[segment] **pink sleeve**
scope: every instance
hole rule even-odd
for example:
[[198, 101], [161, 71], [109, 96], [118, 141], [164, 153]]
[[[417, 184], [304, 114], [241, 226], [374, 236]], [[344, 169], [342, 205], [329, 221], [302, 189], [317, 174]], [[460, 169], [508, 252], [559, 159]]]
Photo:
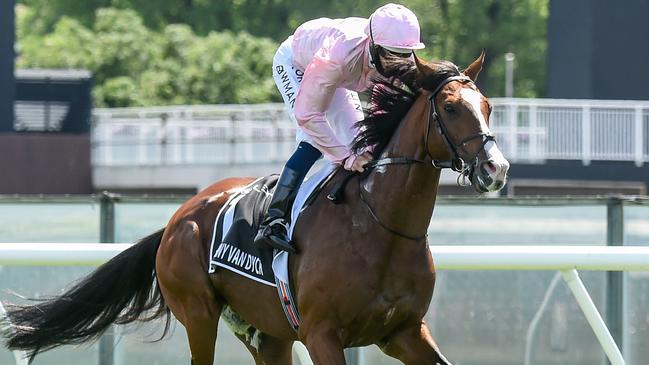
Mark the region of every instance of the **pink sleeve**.
[[305, 70], [302, 82], [296, 98], [294, 113], [299, 125], [311, 138], [321, 152], [334, 162], [341, 163], [351, 154], [349, 147], [341, 143], [326, 119], [325, 113], [329, 106], [335, 91], [341, 82], [342, 76], [342, 66], [331, 60], [325, 50], [320, 50]]

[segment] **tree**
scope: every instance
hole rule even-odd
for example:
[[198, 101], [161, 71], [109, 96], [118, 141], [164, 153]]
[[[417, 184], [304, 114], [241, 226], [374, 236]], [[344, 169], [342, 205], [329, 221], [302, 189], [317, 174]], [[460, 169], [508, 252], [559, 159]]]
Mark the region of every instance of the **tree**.
[[[243, 31], [259, 36], [272, 38], [276, 40], [284, 38], [290, 34], [290, 29], [286, 26], [294, 5], [292, 0], [187, 0], [183, 1], [171, 0], [141, 1], [137, 0], [17, 0], [23, 4], [35, 10], [36, 15], [34, 24], [36, 32], [43, 34], [52, 31], [55, 24], [64, 16], [79, 20], [84, 26], [91, 28], [95, 22], [96, 10], [101, 8], [130, 9], [141, 15], [147, 28], [157, 31], [161, 31], [169, 24], [191, 24], [193, 30], [198, 34], [204, 36], [213, 31], [224, 31], [229, 30], [236, 33]], [[311, 8], [319, 8], [311, 4]]]
[[257, 103], [279, 100], [271, 75], [272, 60], [277, 44], [269, 39], [256, 38], [244, 32], [237, 34], [230, 32], [212, 32], [204, 37], [197, 36], [188, 25], [169, 25], [161, 32], [155, 32], [147, 28], [138, 14], [132, 10], [121, 10], [113, 8], [97, 9], [91, 30], [75, 19], [63, 17], [54, 26], [52, 32], [42, 35], [29, 33], [29, 25], [37, 13], [25, 7], [21, 7], [18, 13], [18, 26], [20, 53], [18, 60], [18, 67], [65, 68], [82, 68], [91, 70], [95, 78], [94, 100], [97, 106], [118, 106], [213, 103]]
[[[452, 61], [462, 68], [468, 66], [480, 53], [481, 49], [486, 48], [486, 63], [479, 79], [479, 83], [484, 92], [490, 96], [504, 96], [504, 54], [510, 52], [516, 54], [515, 96], [524, 97], [543, 96], [545, 88], [546, 25], [548, 16], [548, 0], [413, 0], [399, 1], [417, 14], [422, 30], [422, 39], [427, 46], [424, 50], [416, 52], [424, 59], [444, 59]], [[290, 26], [294, 28], [302, 22], [325, 14], [330, 17], [356, 16], [367, 17], [372, 11], [385, 3], [384, 1], [367, 0], [323, 2], [314, 7], [311, 1], [301, 0], [294, 3]]]
[[424, 17], [422, 23], [423, 35], [432, 56], [451, 60], [461, 67], [466, 66], [478, 56], [482, 48], [486, 49], [486, 65], [479, 78], [480, 87], [490, 96], [504, 96], [504, 55], [510, 51], [516, 55], [515, 97], [531, 97], [543, 95], [545, 90], [545, 57], [547, 44], [546, 37], [548, 10], [548, 0], [493, 0], [471, 1], [438, 0], [437, 2], [419, 7], [419, 1], [413, 1], [413, 8], [418, 10], [418, 14], [436, 14], [437, 16]]
[[17, 67], [66, 68], [77, 68], [92, 69], [96, 68], [94, 50], [96, 50], [94, 33], [82, 25], [75, 19], [64, 17], [55, 25], [54, 31], [43, 36], [30, 32], [31, 26], [37, 17], [36, 13], [29, 8], [18, 6], [16, 14], [17, 42], [18, 50]]
[[[94, 72], [96, 81], [95, 100], [97, 105], [106, 106], [172, 104], [265, 102], [280, 100], [271, 77], [272, 57], [277, 46], [304, 21], [322, 16], [335, 17], [357, 16], [366, 17], [385, 2], [374, 0], [314, 2], [307, 0], [161, 0], [154, 2], [130, 0], [87, 0], [80, 3], [73, 0], [19, 0], [23, 5], [17, 5], [17, 36], [20, 55], [18, 67], [44, 67], [85, 68]], [[516, 53], [515, 96], [538, 96], [544, 94], [545, 82], [546, 24], [548, 15], [548, 0], [403, 0], [402, 3], [417, 13], [422, 29], [422, 38], [427, 47], [417, 54], [426, 59], [448, 59], [462, 67], [467, 65], [486, 47], [487, 60], [479, 80], [480, 87], [488, 96], [502, 96], [504, 92], [504, 53]]]

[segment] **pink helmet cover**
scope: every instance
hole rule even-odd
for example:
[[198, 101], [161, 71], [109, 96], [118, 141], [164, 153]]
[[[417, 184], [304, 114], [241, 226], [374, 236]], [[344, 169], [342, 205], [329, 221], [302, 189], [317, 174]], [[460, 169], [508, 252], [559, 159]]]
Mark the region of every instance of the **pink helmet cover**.
[[371, 35], [375, 44], [398, 49], [410, 50], [421, 49], [426, 46], [420, 41], [420, 28], [418, 20], [415, 14], [403, 5], [389, 3], [377, 9], [370, 17], [370, 23], [365, 31], [370, 36], [370, 24], [371, 26]]

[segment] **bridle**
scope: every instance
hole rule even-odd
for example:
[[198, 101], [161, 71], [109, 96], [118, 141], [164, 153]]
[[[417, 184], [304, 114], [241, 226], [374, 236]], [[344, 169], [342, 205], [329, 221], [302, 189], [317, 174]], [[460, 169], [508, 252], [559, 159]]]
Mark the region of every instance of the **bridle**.
[[[430, 159], [430, 164], [435, 168], [439, 169], [450, 168], [454, 171], [467, 175], [472, 167], [477, 167], [478, 161], [478, 154], [481, 152], [488, 141], [495, 141], [495, 137], [492, 133], [480, 132], [465, 138], [456, 144], [451, 138], [445, 123], [438, 112], [435, 100], [436, 96], [446, 84], [453, 81], [457, 81], [465, 84], [474, 82], [468, 77], [463, 75], [449, 77], [444, 80], [429, 94], [428, 98], [430, 106], [430, 113], [428, 114], [425, 138], [426, 152], [426, 157]], [[431, 120], [435, 121], [436, 128], [452, 154], [452, 159], [444, 161], [435, 159], [429, 149], [429, 137], [431, 129]], [[365, 167], [370, 169], [381, 166], [400, 164], [428, 163], [424, 160], [407, 157], [387, 157], [369, 162]], [[481, 146], [471, 158], [472, 163], [469, 166], [460, 155], [457, 149], [463, 149], [466, 153], [466, 147], [469, 143], [478, 138], [482, 139]]]
[[[453, 158], [450, 162], [450, 168], [457, 172], [464, 173], [470, 170], [470, 167], [476, 168], [479, 162], [477, 156], [484, 148], [488, 141], [495, 141], [495, 136], [490, 133], [482, 131], [465, 138], [456, 144], [451, 139], [445, 123], [437, 111], [437, 107], [435, 101], [436, 96], [445, 85], [452, 81], [458, 81], [464, 83], [474, 83], [468, 76], [453, 76], [444, 80], [428, 97], [432, 111], [429, 115], [427, 122], [427, 130], [425, 138], [425, 142], [428, 156], [430, 156], [433, 166], [443, 168], [440, 163], [449, 164], [445, 161], [437, 162], [432, 157], [428, 149], [429, 147], [428, 140], [430, 132], [430, 120], [434, 118], [438, 131], [453, 154]], [[458, 152], [458, 148], [462, 149], [466, 152], [466, 146], [472, 141], [481, 137], [481, 143], [480, 147], [471, 159], [471, 165], [467, 165], [465, 161], [460, 156]]]
[[[438, 111], [435, 100], [436, 96], [446, 84], [453, 81], [457, 81], [465, 84], [474, 82], [469, 77], [462, 75], [447, 77], [432, 91], [428, 97], [430, 108], [428, 115], [425, 139], [426, 151], [426, 159], [430, 158], [430, 162], [424, 160], [408, 157], [386, 157], [366, 163], [365, 168], [369, 170], [382, 166], [393, 165], [406, 165], [418, 163], [426, 164], [430, 163], [434, 168], [439, 169], [449, 168], [461, 174], [458, 178], [469, 175], [479, 164], [478, 154], [483, 150], [488, 141], [495, 141], [495, 135], [482, 131], [465, 138], [456, 144], [450, 137], [447, 127]], [[444, 161], [435, 159], [430, 151], [428, 142], [431, 129], [431, 120], [434, 120], [437, 129], [442, 138], [452, 153], [452, 159]], [[383, 228], [387, 231], [395, 235], [409, 240], [420, 241], [426, 238], [427, 234], [417, 236], [413, 236], [401, 233], [389, 227], [381, 221], [365, 198], [361, 189], [359, 189], [360, 199], [367, 208], [374, 220]], [[471, 164], [467, 164], [459, 154], [458, 149], [462, 149], [466, 152], [466, 146], [472, 141], [481, 137], [481, 146], [471, 158]], [[360, 184], [362, 179], [358, 179]]]

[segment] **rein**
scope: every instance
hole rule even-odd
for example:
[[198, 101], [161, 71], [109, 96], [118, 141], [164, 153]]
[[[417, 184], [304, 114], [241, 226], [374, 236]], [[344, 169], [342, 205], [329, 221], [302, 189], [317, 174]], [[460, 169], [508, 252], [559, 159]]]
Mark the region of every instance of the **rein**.
[[[437, 169], [449, 168], [459, 173], [458, 182], [461, 177], [466, 177], [470, 173], [471, 169], [477, 167], [478, 163], [478, 155], [488, 141], [495, 141], [495, 136], [489, 133], [480, 132], [470, 136], [462, 140], [457, 144], [452, 141], [445, 124], [437, 111], [437, 107], [434, 99], [444, 86], [450, 82], [455, 81], [461, 82], [465, 84], [473, 81], [468, 77], [462, 75], [449, 77], [442, 81], [428, 97], [431, 112], [428, 115], [425, 139], [426, 151], [426, 157], [430, 157], [430, 162], [433, 167]], [[431, 119], [435, 120], [437, 129], [445, 143], [449, 147], [454, 157], [450, 160], [435, 160], [430, 152], [428, 142], [431, 125]], [[359, 179], [359, 191], [360, 199], [364, 204], [368, 210], [372, 218], [385, 230], [399, 237], [418, 242], [426, 238], [427, 234], [417, 236], [413, 236], [401, 233], [389, 227], [379, 219], [374, 210], [364, 196], [360, 187], [362, 179]], [[425, 160], [408, 157], [387, 157], [368, 162], [365, 167], [368, 171], [377, 167], [392, 165], [407, 165], [419, 163], [426, 164]], [[478, 138], [482, 138], [481, 147], [472, 159], [474, 161], [469, 165], [461, 158], [458, 152], [458, 148], [463, 149], [466, 153], [466, 145], [470, 142]], [[343, 181], [341, 185], [344, 186], [348, 180], [357, 174], [349, 174]]]

